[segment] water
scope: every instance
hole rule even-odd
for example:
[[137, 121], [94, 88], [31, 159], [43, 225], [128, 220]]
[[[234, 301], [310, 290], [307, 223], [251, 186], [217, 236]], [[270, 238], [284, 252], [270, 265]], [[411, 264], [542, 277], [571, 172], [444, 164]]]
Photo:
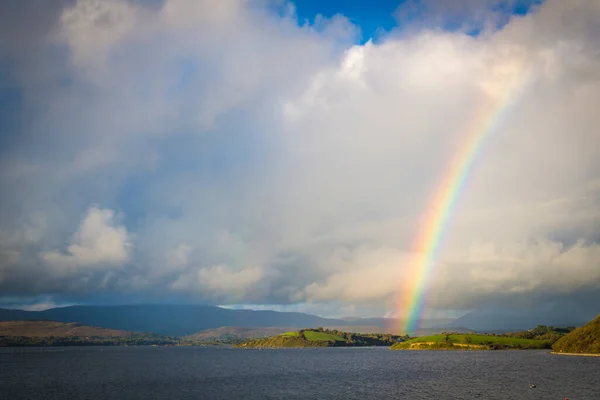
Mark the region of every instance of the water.
[[[551, 355], [546, 351], [527, 351], [419, 352], [391, 351], [385, 348], [323, 348], [319, 349], [257, 350], [221, 348], [134, 347], [82, 348], [65, 348], [61, 351], [43, 352], [38, 349], [2, 349], [0, 353], [0, 399], [7, 399], [228, 399], [501, 399], [600, 399], [600, 357], [575, 357]], [[530, 383], [536, 384], [535, 390], [529, 387]]]

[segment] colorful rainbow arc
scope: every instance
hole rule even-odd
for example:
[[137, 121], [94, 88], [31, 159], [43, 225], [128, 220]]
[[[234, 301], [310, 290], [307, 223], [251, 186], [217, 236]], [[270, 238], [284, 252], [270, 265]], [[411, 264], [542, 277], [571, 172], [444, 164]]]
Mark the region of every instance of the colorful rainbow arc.
[[467, 140], [455, 157], [450, 165], [449, 171], [439, 188], [436, 196], [428, 209], [427, 218], [415, 246], [415, 253], [425, 255], [410, 268], [409, 278], [403, 283], [398, 300], [398, 313], [404, 321], [403, 332], [412, 334], [416, 330], [423, 311], [424, 304], [430, 277], [434, 269], [440, 247], [448, 227], [449, 218], [453, 211], [474, 166], [474, 162], [486, 137], [496, 130], [502, 119], [520, 96], [530, 79], [530, 69], [524, 69], [510, 84], [505, 86], [497, 99], [482, 108], [467, 131]]

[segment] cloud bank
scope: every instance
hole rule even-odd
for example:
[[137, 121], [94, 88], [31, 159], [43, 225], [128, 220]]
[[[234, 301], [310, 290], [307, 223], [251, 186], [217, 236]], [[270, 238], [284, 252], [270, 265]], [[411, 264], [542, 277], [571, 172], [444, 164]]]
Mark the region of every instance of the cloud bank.
[[[468, 17], [472, 25], [450, 28], [434, 16], [455, 16], [455, 10], [440, 11], [442, 2], [431, 2], [427, 12], [402, 24], [376, 43], [355, 44], [359, 29], [341, 15], [299, 26], [289, 2], [167, 0], [160, 2], [77, 0], [35, 9], [4, 5], [3, 22], [18, 18], [23, 24], [4, 24], [0, 50], [2, 121], [0, 164], [0, 299], [34, 298], [84, 302], [98, 295], [177, 297], [216, 304], [339, 305], [393, 313], [401, 284], [422, 254], [415, 253], [415, 241], [429, 205], [482, 104], [498, 104], [502, 91], [520, 72], [529, 71], [527, 86], [484, 144], [452, 217], [428, 290], [427, 307], [439, 310], [558, 302], [579, 292], [582, 302], [600, 301], [600, 139], [597, 106], [600, 102], [600, 7], [597, 1], [545, 1], [525, 16], [500, 16], [495, 2]], [[398, 19], [416, 11], [399, 8]]]

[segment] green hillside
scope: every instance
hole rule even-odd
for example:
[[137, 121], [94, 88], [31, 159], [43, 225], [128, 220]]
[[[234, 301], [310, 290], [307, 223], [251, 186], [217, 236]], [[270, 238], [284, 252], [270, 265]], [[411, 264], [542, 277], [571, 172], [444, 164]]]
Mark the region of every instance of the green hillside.
[[[305, 340], [312, 341], [328, 341], [345, 342], [345, 339], [337, 335], [320, 331], [304, 330], [303, 332]], [[284, 336], [299, 337], [301, 331], [297, 331], [293, 332], [286, 332], [280, 336]]]
[[555, 342], [552, 348], [554, 352], [559, 353], [586, 354], [600, 354], [600, 314], [598, 317], [581, 327], [575, 329]]
[[334, 347], [367, 346], [390, 346], [399, 341], [405, 340], [405, 337], [388, 334], [361, 334], [318, 328], [316, 329], [304, 329], [294, 332], [286, 332], [280, 335], [261, 339], [250, 340], [242, 343], [237, 346], [250, 348], [267, 347], [283, 348], [288, 347]]
[[237, 345], [234, 347], [249, 348], [290, 348], [297, 347], [301, 348], [308, 347], [334, 347], [337, 342], [321, 341], [308, 341], [296, 336], [284, 335], [279, 335], [277, 336], [261, 339], [255, 339], [244, 342]]
[[397, 350], [490, 350], [513, 349], [538, 349], [549, 348], [552, 343], [542, 340], [526, 339], [502, 336], [467, 334], [440, 334], [430, 336], [420, 337], [403, 342], [394, 344], [390, 349]]

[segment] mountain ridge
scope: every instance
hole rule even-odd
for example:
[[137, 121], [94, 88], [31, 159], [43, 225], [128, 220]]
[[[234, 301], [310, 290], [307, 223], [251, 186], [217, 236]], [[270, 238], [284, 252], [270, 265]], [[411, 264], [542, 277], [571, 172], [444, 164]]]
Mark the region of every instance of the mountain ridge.
[[337, 324], [339, 320], [323, 318], [307, 314], [290, 312], [242, 310], [233, 310], [207, 305], [125, 305], [85, 306], [79, 305], [49, 309], [42, 311], [31, 311], [0, 309], [0, 321], [21, 320], [48, 320], [62, 322], [75, 322], [84, 325], [101, 327], [111, 329], [152, 333], [179, 336], [189, 335], [203, 330], [227, 326], [242, 326], [251, 327], [274, 326], [316, 326]]
[[[326, 318], [305, 313], [263, 310], [232, 309], [209, 305], [187, 305], [141, 304], [136, 305], [79, 305], [53, 308], [41, 311], [30, 311], [6, 309], [0, 308], [0, 321], [33, 320], [44, 320], [68, 323], [73, 322], [89, 326], [95, 326], [111, 329], [177, 336], [186, 336], [202, 331], [224, 327], [243, 327], [247, 328], [270, 327], [332, 327], [361, 326], [378, 327], [381, 333], [397, 333], [401, 325], [399, 320], [388, 318]], [[423, 321], [423, 327], [431, 327], [446, 323], [449, 319], [432, 319]]]
[[564, 307], [553, 307], [548, 309], [526, 310], [515, 311], [511, 310], [484, 310], [474, 311], [466, 314], [449, 323], [447, 328], [451, 329], [455, 327], [467, 327], [473, 331], [482, 332], [493, 332], [497, 333], [522, 330], [541, 325], [545, 325], [558, 327], [577, 326], [583, 325], [596, 316], [600, 310], [590, 307], [590, 309], [564, 310]]
[[87, 326], [74, 322], [66, 323], [54, 321], [0, 321], [0, 336], [46, 337], [78, 337], [83, 336], [106, 337], [130, 337], [139, 334], [134, 332], [110, 329], [93, 326]]
[[[385, 333], [400, 334], [402, 323], [399, 319], [368, 317], [326, 318], [305, 313], [265, 310], [231, 309], [210, 305], [186, 305], [138, 304], [136, 305], [79, 305], [53, 308], [41, 311], [30, 311], [0, 308], [0, 321], [22, 321], [41, 320], [71, 323], [117, 330], [161, 334], [171, 336], [185, 336], [212, 329], [225, 327], [264, 328], [289, 327], [335, 327], [341, 330], [351, 326], [355, 331], [368, 332], [358, 327], [363, 327], [371, 333]], [[475, 311], [456, 319], [442, 318], [422, 320], [417, 334], [431, 334], [445, 331], [486, 332], [493, 332], [497, 333], [522, 330], [541, 325], [558, 326], [581, 326], [597, 315], [597, 311], [593, 316], [585, 319], [582, 312], [572, 313], [571, 317], [565, 317], [562, 312], [556, 315], [552, 309], [537, 311]]]

